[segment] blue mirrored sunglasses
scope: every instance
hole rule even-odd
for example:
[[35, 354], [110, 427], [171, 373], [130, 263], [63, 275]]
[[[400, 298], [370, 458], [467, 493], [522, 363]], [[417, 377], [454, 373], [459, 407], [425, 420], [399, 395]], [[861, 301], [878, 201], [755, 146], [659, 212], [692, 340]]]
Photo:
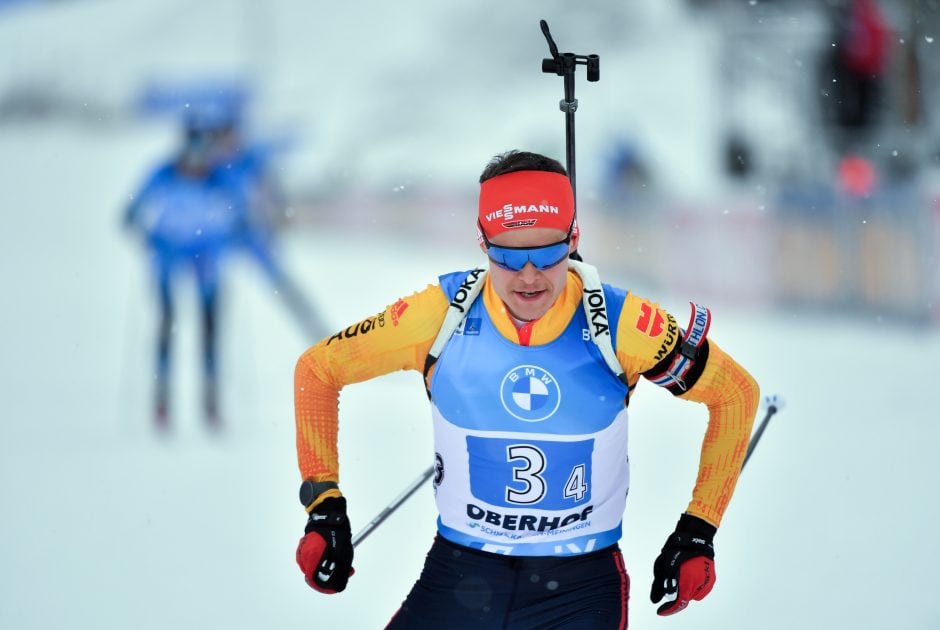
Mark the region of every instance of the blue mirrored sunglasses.
[[488, 256], [493, 263], [499, 267], [506, 270], [516, 272], [521, 271], [530, 261], [538, 270], [545, 270], [555, 266], [569, 257], [569, 246], [571, 239], [571, 229], [564, 240], [547, 245], [532, 247], [512, 247], [493, 245], [480, 230]]

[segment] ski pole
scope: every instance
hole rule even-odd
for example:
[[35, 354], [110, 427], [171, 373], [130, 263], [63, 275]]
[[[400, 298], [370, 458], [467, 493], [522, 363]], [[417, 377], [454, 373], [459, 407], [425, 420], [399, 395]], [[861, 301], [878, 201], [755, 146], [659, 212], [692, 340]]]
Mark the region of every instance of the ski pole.
[[749, 441], [746, 453], [745, 458], [742, 464], [742, 470], [752, 455], [754, 450], [757, 446], [770, 420], [783, 406], [783, 400], [777, 395], [772, 395], [764, 397], [763, 403], [766, 407], [766, 413], [754, 434]]
[[386, 507], [360, 531], [353, 536], [351, 544], [355, 547], [360, 543], [369, 535], [385, 520], [403, 504], [434, 472], [435, 466], [433, 465], [422, 472], [420, 476]]
[[271, 278], [276, 292], [284, 301], [290, 312], [296, 319], [309, 339], [314, 343], [322, 339], [330, 334], [330, 330], [324, 322], [323, 318], [313, 302], [307, 299], [296, 283], [281, 271]]
[[575, 193], [575, 205], [577, 209], [576, 194], [575, 115], [579, 102], [575, 97], [575, 84], [574, 77], [576, 66], [580, 64], [587, 66], [587, 80], [591, 82], [599, 81], [599, 58], [598, 54], [580, 55], [569, 53], [559, 53], [557, 46], [551, 35], [547, 22], [543, 18], [540, 22], [541, 29], [547, 41], [552, 58], [542, 60], [542, 72], [562, 76], [564, 80], [564, 97], [559, 104], [560, 110], [565, 113], [566, 121], [566, 165], [573, 192]]

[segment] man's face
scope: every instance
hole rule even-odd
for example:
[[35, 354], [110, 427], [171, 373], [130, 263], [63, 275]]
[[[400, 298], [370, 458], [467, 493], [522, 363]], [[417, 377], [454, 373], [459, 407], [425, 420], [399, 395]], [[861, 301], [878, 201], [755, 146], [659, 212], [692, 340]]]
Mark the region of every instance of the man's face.
[[[495, 291], [515, 318], [526, 321], [531, 321], [542, 317], [554, 303], [565, 288], [567, 275], [567, 257], [547, 269], [538, 269], [529, 261], [518, 271], [512, 271], [496, 264], [490, 258], [489, 275]], [[557, 243], [565, 239], [566, 233], [560, 230], [545, 228], [525, 228], [499, 234], [488, 240], [495, 246], [518, 248], [534, 248]], [[578, 234], [572, 237], [568, 249], [569, 253], [577, 248]], [[486, 244], [481, 244], [481, 249], [487, 254]]]

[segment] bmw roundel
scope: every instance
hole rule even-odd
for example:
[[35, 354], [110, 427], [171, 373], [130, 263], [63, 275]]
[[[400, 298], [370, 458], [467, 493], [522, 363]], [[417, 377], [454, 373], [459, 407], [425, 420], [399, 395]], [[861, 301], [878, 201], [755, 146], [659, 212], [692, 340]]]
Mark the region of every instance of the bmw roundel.
[[524, 365], [515, 367], [506, 374], [502, 381], [500, 394], [502, 403], [507, 412], [515, 418], [528, 422], [537, 422], [545, 420], [555, 413], [559, 406], [561, 398], [561, 393], [556, 380], [548, 371], [536, 366]]

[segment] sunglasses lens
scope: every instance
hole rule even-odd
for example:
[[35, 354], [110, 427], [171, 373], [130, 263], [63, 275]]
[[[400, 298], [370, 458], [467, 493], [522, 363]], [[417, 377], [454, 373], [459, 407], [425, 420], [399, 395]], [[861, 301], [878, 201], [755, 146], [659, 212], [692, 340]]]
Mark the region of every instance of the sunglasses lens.
[[521, 271], [529, 261], [538, 269], [543, 270], [555, 266], [568, 257], [568, 242], [561, 242], [545, 246], [532, 248], [508, 248], [491, 245], [488, 249], [488, 254], [491, 260], [499, 267], [512, 271]]
[[567, 258], [569, 252], [568, 243], [559, 243], [549, 247], [536, 249], [531, 251], [530, 259], [535, 267], [539, 269], [547, 269], [558, 264]]

